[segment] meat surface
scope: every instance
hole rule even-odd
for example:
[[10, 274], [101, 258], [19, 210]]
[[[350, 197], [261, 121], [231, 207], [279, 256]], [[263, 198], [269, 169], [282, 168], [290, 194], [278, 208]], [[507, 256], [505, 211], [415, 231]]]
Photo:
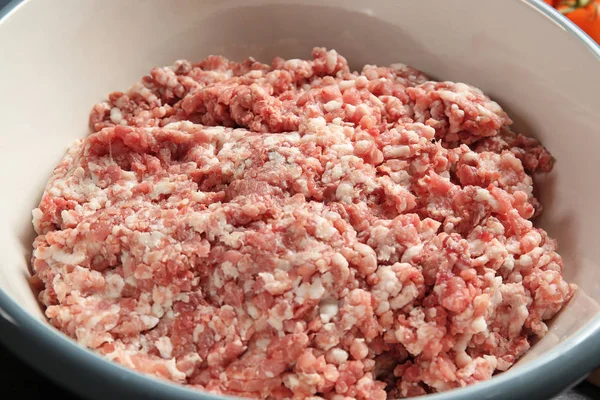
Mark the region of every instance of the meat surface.
[[381, 400], [444, 391], [489, 379], [494, 373], [507, 370], [529, 349], [532, 340], [547, 333], [547, 323], [570, 300], [576, 288], [562, 278], [563, 263], [554, 240], [530, 221], [542, 208], [534, 196], [532, 174], [552, 170], [553, 157], [534, 139], [512, 132], [508, 115], [479, 90], [463, 83], [435, 82], [419, 71], [400, 63], [389, 67], [365, 66], [360, 73], [350, 71], [345, 59], [333, 50], [316, 48], [312, 60], [274, 60], [271, 66], [249, 59], [239, 64], [214, 55], [200, 62], [178, 61], [170, 67], [156, 68], [126, 92], [113, 93], [91, 110], [91, 134], [73, 145], [53, 173], [33, 218], [35, 232], [32, 280], [42, 288], [39, 297], [52, 324], [78, 342], [123, 365], [156, 376], [212, 392], [261, 399]]

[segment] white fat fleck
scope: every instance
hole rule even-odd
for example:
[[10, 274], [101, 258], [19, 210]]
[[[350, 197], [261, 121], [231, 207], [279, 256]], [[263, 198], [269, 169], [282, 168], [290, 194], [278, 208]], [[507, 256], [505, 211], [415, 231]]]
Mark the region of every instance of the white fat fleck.
[[224, 235], [221, 236], [221, 241], [228, 246], [232, 247], [233, 248], [239, 248], [243, 243], [244, 232], [232, 232], [231, 233]]
[[207, 197], [208, 197], [206, 193], [198, 191], [199, 192], [192, 192], [191, 197], [192, 201], [201, 202], [202, 202], [206, 201]]
[[193, 227], [196, 232], [201, 233], [205, 232], [206, 229], [209, 222], [210, 217], [209, 213], [196, 212], [188, 214], [188, 224]]
[[514, 269], [515, 261], [513, 255], [508, 255], [505, 259], [503, 265], [503, 267], [507, 269], [508, 271], [512, 271]]
[[409, 156], [411, 152], [410, 147], [406, 145], [388, 145], [383, 147], [383, 153], [385, 158], [404, 158]]
[[323, 287], [322, 282], [320, 278], [315, 278], [311, 284], [304, 283], [296, 290], [297, 302], [303, 305], [305, 298], [314, 299], [320, 299], [325, 292], [325, 288]]
[[135, 172], [131, 171], [129, 171], [121, 170], [121, 171], [120, 175], [121, 179], [127, 180], [126, 185], [126, 187], [130, 189], [137, 185], [137, 178]]
[[282, 316], [279, 312], [277, 308], [272, 308], [274, 309], [269, 310], [269, 317], [267, 321], [272, 327], [278, 331], [283, 331], [283, 322], [292, 318], [293, 318], [293, 308], [288, 306]]
[[518, 262], [519, 260], [519, 264], [523, 267], [527, 267], [525, 268], [532, 266], [533, 264], [532, 258], [528, 255], [527, 254], [520, 256]]
[[83, 262], [86, 257], [84, 253], [68, 253], [60, 249], [56, 248], [56, 249], [51, 255], [54, 260], [62, 264], [71, 265], [77, 265]]
[[164, 363], [168, 371], [173, 379], [177, 381], [182, 381], [186, 378], [186, 374], [180, 371], [179, 370], [176, 366], [176, 362], [175, 358], [171, 358], [171, 359]]
[[323, 274], [321, 278], [323, 283], [326, 285], [331, 285], [333, 284], [335, 280], [334, 275], [329, 272], [327, 272]]
[[78, 221], [74, 218], [73, 213], [67, 210], [63, 210], [61, 213], [61, 217], [64, 223], [68, 225], [75, 225], [77, 222]]
[[352, 201], [353, 196], [354, 192], [354, 186], [349, 183], [343, 182], [337, 187], [336, 192], [336, 197], [341, 201], [347, 203], [351, 203]]
[[462, 160], [469, 163], [477, 161], [479, 159], [479, 155], [475, 152], [471, 151], [469, 151], [461, 156]]
[[501, 235], [505, 233], [505, 231], [504, 227], [501, 223], [497, 222], [495, 222], [490, 224], [489, 223], [489, 227], [492, 232], [497, 235]]
[[344, 168], [339, 164], [335, 164], [329, 171], [330, 181], [338, 181], [344, 174], [345, 173]]
[[343, 103], [339, 101], [333, 100], [330, 101], [324, 105], [324, 109], [328, 112], [332, 112], [338, 110], [342, 107]]
[[332, 226], [331, 222], [324, 218], [319, 216], [314, 217], [316, 223], [315, 236], [321, 239], [328, 240], [338, 231]]
[[139, 243], [149, 249], [152, 249], [157, 247], [165, 236], [162, 232], [154, 231], [152, 232], [140, 232], [138, 235], [138, 239]]
[[330, 147], [330, 149], [338, 153], [338, 156], [350, 155], [354, 153], [354, 148], [351, 144], [347, 143], [338, 143], [340, 144], [335, 144]]
[[152, 314], [159, 318], [161, 318], [164, 314], [164, 309], [160, 304], [156, 303], [154, 303], [151, 308]]
[[487, 326], [485, 319], [483, 316], [478, 316], [480, 317], [475, 318], [471, 324], [471, 327], [474, 331], [474, 333], [482, 332], [482, 331], [486, 330]]
[[173, 182], [165, 181], [160, 181], [154, 185], [153, 190], [150, 194], [149, 196], [151, 199], [155, 199], [159, 197], [160, 195], [164, 194], [168, 194], [172, 193], [175, 189], [176, 187], [174, 183]]
[[284, 375], [283, 382], [286, 387], [292, 390], [296, 388], [300, 385], [300, 381], [297, 376], [296, 374], [290, 373]]
[[419, 292], [415, 285], [411, 283], [411, 284], [403, 287], [399, 295], [393, 298], [390, 302], [390, 307], [393, 309], [399, 309], [404, 307], [411, 302], [417, 297]]
[[43, 217], [43, 213], [40, 208], [35, 208], [32, 212], [33, 221], [34, 225], [36, 225], [38, 224], [40, 219]]
[[110, 120], [115, 124], [122, 124], [120, 123], [124, 120], [123, 119], [122, 113], [120, 109], [116, 107], [113, 107], [110, 112]]
[[485, 242], [480, 239], [475, 239], [469, 242], [469, 246], [471, 254], [482, 254], [484, 251], [486, 246], [486, 242]]
[[386, 312], [390, 309], [390, 305], [388, 301], [380, 301], [375, 311], [377, 315], [380, 315]]
[[394, 70], [400, 71], [406, 69], [406, 64], [400, 63], [394, 63], [390, 65], [390, 68]]
[[329, 50], [326, 55], [326, 63], [327, 69], [330, 73], [334, 71], [337, 63], [337, 52], [334, 50]]
[[346, 90], [355, 87], [355, 81], [353, 80], [343, 80], [342, 82], [341, 80], [338, 86], [339, 86], [340, 90]]
[[276, 271], [275, 276], [271, 273], [266, 272], [262, 272], [258, 274], [264, 283], [264, 289], [268, 292], [274, 295], [280, 294], [284, 292], [287, 288], [287, 283], [285, 280], [286, 275], [284, 271]]
[[317, 278], [315, 279], [314, 279], [312, 284], [308, 292], [308, 297], [312, 299], [320, 299], [323, 295], [325, 291], [325, 289], [322, 284], [321, 279]]
[[96, 210], [101, 208], [101, 204], [100, 203], [96, 198], [92, 198], [89, 202], [88, 205], [92, 210]]
[[173, 355], [173, 344], [171, 343], [171, 339], [165, 336], [162, 336], [154, 343], [159, 352], [161, 357], [166, 359], [170, 359]]
[[255, 306], [251, 304], [247, 304], [247, 312], [250, 317], [256, 320], [257, 319], [260, 317], [260, 313], [258, 309]]
[[289, 69], [296, 70], [294, 69], [299, 69], [305, 62], [304, 60], [298, 59], [290, 59], [286, 61], [285, 60], [284, 66]]
[[222, 263], [221, 267], [224, 273], [224, 275], [236, 279], [239, 275], [238, 269], [230, 262], [226, 261]]
[[325, 128], [327, 124], [325, 119], [322, 117], [318, 117], [314, 118], [310, 118], [306, 124], [307, 131], [311, 133], [317, 133], [320, 129]]
[[497, 200], [492, 196], [490, 192], [486, 189], [479, 188], [476, 193], [474, 197], [474, 200], [480, 202], [487, 202], [494, 210], [498, 210], [499, 205]]
[[247, 77], [251, 79], [257, 79], [262, 77], [263, 75], [263, 71], [257, 70], [252, 70], [245, 74], [245, 77]]
[[160, 321], [159, 318], [153, 316], [143, 315], [139, 317], [144, 326], [144, 329], [147, 330], [154, 328], [158, 323]]
[[263, 142], [265, 146], [274, 146], [280, 143], [281, 143], [281, 135], [270, 135], [265, 138], [264, 138]]
[[322, 299], [319, 305], [321, 322], [325, 323], [329, 323], [332, 318], [336, 316], [339, 310], [338, 300], [332, 298]]
[[261, 349], [262, 350], [266, 350], [270, 344], [271, 343], [271, 339], [268, 337], [264, 337], [259, 339], [255, 342], [257, 348]]
[[423, 248], [423, 244], [421, 242], [421, 244], [413, 246], [410, 247], [406, 249], [402, 256], [401, 261], [402, 262], [411, 262], [414, 257], [420, 252], [421, 252]]
[[378, 269], [377, 273], [379, 280], [377, 287], [383, 290], [388, 293], [393, 294], [397, 294], [402, 289], [402, 285], [399, 281], [397, 276], [395, 272], [391, 266], [382, 266]]
[[406, 171], [404, 170], [400, 170], [402, 171], [392, 172], [390, 173], [390, 177], [394, 183], [399, 184], [405, 187], [409, 187], [411, 178], [410, 174]]
[[333, 364], [339, 365], [346, 362], [348, 359], [348, 354], [345, 350], [338, 348], [332, 348], [327, 352], [326, 357], [327, 361]]
[[[356, 87], [358, 88], [362, 88], [367, 86], [369, 82], [367, 78], [364, 76], [359, 76], [356, 80]], [[368, 108], [365, 104], [360, 104], [358, 107], [364, 108], [362, 109], [369, 112], [365, 115], [370, 115], [370, 111], [368, 111]]]
[[110, 298], [120, 298], [122, 290], [125, 284], [124, 280], [119, 274], [113, 273], [105, 278], [106, 285], [105, 288], [105, 295]]

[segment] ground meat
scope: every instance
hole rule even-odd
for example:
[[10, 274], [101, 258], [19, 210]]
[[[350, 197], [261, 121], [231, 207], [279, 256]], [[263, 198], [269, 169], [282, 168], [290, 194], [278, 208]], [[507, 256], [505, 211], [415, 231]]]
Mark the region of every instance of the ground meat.
[[108, 101], [95, 105], [89, 119], [93, 133], [74, 144], [56, 169], [33, 216], [36, 233], [33, 257], [34, 281], [43, 286], [39, 297], [52, 324], [82, 344], [127, 367], [209, 391], [259, 399], [381, 399], [422, 395], [477, 383], [511, 367], [529, 348], [532, 340], [547, 333], [545, 321], [553, 317], [572, 296], [576, 287], [565, 282], [556, 243], [529, 220], [542, 209], [534, 196], [532, 172], [551, 170], [552, 157], [536, 140], [512, 133], [506, 113], [479, 90], [462, 83], [432, 82], [423, 74], [400, 63], [389, 67], [366, 66], [361, 73], [350, 72], [345, 59], [332, 50], [314, 49], [313, 60], [274, 60], [271, 66], [250, 59], [238, 64], [214, 55], [197, 64], [179, 60], [172, 67], [156, 68], [128, 91], [110, 94]]

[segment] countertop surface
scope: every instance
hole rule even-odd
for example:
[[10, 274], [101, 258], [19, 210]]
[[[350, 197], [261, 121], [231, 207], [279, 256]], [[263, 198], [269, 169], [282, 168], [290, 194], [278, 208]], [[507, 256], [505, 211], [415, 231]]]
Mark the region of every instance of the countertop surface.
[[[70, 393], [66, 390], [54, 384], [12, 355], [4, 346], [0, 344], [0, 381], [1, 393], [10, 394], [9, 398], [50, 398], [56, 396], [62, 400], [80, 400], [80, 398]], [[600, 399], [600, 389], [586, 382], [584, 382], [576, 387], [556, 397], [551, 400], [585, 400]], [[0, 14], [3, 7], [11, 1], [9, 0], [0, 0]]]

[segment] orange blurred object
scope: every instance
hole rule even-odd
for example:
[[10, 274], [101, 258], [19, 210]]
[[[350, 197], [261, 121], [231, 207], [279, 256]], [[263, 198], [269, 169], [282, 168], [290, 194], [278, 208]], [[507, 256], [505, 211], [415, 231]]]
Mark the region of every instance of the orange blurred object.
[[551, 5], [577, 25], [593, 39], [600, 44], [600, 0], [544, 0], [547, 4]]

